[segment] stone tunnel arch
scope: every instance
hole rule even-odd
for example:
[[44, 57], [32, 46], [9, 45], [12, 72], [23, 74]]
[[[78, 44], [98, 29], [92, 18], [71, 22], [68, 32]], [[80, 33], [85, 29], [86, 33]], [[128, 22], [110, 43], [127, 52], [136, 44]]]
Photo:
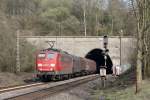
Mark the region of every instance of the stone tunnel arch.
[[[93, 60], [96, 62], [96, 69], [97, 71], [95, 72], [99, 73], [99, 71], [100, 67], [98, 66], [104, 66], [105, 64], [104, 56], [102, 52], [103, 52], [103, 50], [98, 48], [94, 48], [96, 49], [93, 49], [86, 54], [85, 58]], [[106, 61], [107, 65], [106, 63], [107, 68], [107, 72], [106, 70], [107, 74], [112, 74], [112, 68], [113, 64], [111, 59], [109, 55], [107, 55], [107, 60]]]

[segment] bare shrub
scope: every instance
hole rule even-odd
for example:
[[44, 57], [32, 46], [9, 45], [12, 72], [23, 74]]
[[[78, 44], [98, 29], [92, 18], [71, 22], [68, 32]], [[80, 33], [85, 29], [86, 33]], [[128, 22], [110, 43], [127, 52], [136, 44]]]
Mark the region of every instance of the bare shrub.
[[35, 47], [29, 43], [24, 39], [25, 40], [21, 40], [20, 45], [20, 59], [21, 65], [20, 68], [21, 66], [21, 71], [26, 72], [30, 72], [34, 71], [35, 63]]

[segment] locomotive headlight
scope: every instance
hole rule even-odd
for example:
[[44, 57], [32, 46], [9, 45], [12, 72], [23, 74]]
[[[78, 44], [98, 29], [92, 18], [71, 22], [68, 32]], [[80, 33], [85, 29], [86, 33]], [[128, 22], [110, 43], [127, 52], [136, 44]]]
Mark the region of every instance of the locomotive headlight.
[[50, 64], [51, 67], [55, 67], [55, 64]]
[[50, 68], [50, 71], [53, 71], [53, 68]]
[[43, 64], [38, 64], [39, 67], [43, 66], [41, 65]]

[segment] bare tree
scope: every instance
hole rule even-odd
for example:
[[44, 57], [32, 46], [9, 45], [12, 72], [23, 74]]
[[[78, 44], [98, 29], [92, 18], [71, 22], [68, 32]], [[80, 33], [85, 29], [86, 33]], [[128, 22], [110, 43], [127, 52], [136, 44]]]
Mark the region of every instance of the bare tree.
[[84, 29], [85, 37], [87, 35], [87, 31], [86, 22], [86, 0], [84, 0], [83, 3], [83, 9], [84, 21]]
[[147, 65], [142, 63], [144, 62], [146, 63], [146, 59], [143, 59], [147, 56], [144, 57], [143, 53], [144, 54], [146, 55], [147, 49], [146, 51], [147, 47], [147, 43], [145, 42], [146, 36], [147, 38], [146, 31], [149, 27], [149, 24], [146, 22], [148, 22], [147, 19], [148, 19], [147, 14], [149, 13], [147, 8], [150, 7], [147, 4], [149, 0], [136, 0], [136, 2], [133, 0], [131, 0], [134, 13], [136, 19], [137, 29], [137, 51], [138, 49], [137, 53], [136, 74], [136, 93], [137, 93], [141, 90], [142, 78], [142, 66], [145, 65], [144, 67], [147, 67], [145, 66]]

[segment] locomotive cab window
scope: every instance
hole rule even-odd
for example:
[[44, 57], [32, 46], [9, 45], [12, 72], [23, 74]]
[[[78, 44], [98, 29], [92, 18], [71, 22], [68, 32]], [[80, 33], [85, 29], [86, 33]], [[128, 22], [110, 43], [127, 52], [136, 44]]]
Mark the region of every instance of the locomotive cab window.
[[49, 53], [47, 56], [48, 59], [53, 59], [54, 58], [54, 54], [53, 53]]

